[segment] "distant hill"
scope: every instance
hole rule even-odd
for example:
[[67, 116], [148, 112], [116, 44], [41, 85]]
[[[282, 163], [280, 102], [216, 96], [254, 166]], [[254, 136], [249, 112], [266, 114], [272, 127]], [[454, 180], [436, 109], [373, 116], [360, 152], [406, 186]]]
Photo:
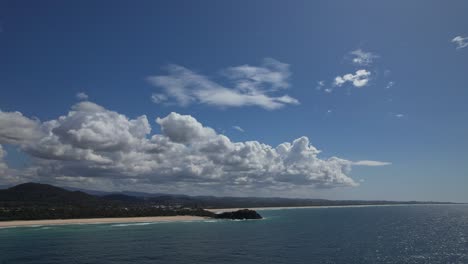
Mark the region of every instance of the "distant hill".
[[135, 195], [130, 195], [126, 192], [113, 193], [99, 192], [99, 195], [95, 195], [89, 194], [98, 191], [91, 191], [87, 194], [85, 190], [77, 190], [73, 191], [46, 184], [34, 183], [25, 183], [4, 190], [0, 190], [0, 207], [21, 206], [61, 206], [65, 205], [86, 207], [93, 206], [161, 206], [178, 207], [201, 208], [213, 209], [216, 208], [233, 208], [276, 207], [313, 206], [366, 205], [401, 204], [414, 204], [437, 203], [439, 202], [427, 202], [409, 201], [405, 202], [389, 201], [336, 200], [314, 199], [303, 199], [248, 197], [228, 197], [173, 195], [169, 194], [151, 194], [134, 192]]
[[101, 200], [97, 197], [80, 191], [69, 191], [61, 188], [46, 184], [34, 183], [25, 183], [4, 190], [0, 190], [0, 205], [5, 204], [41, 205], [53, 204], [56, 205], [79, 205], [95, 203]]
[[119, 194], [112, 194], [101, 196], [92, 195], [81, 191], [72, 191], [46, 184], [32, 183], [25, 183], [6, 189], [0, 191], [0, 221], [19, 220], [52, 219], [104, 218], [109, 217], [127, 217], [160, 216], [191, 215], [196, 216], [213, 217], [214, 213], [198, 208], [187, 208], [180, 204], [166, 203], [162, 203], [144, 198]]

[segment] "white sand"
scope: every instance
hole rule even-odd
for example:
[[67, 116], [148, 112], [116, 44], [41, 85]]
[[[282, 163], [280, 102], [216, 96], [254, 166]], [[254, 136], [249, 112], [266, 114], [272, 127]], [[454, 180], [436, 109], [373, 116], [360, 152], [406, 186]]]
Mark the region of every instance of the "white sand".
[[158, 222], [165, 222], [186, 221], [190, 221], [203, 220], [208, 218], [203, 217], [193, 216], [158, 216], [156, 217], [137, 217], [115, 218], [102, 218], [80, 219], [65, 219], [43, 220], [35, 220], [13, 221], [0, 221], [0, 228], [14, 227], [29, 226], [36, 226], [59, 225], [82, 224], [96, 224], [119, 223], [135, 223]]

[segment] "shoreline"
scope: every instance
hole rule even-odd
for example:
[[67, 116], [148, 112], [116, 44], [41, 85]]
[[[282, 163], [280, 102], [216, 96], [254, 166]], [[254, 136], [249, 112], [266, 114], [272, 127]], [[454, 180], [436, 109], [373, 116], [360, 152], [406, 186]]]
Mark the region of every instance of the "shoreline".
[[[208, 217], [192, 216], [185, 215], [183, 216], [163, 216], [141, 217], [127, 217], [105, 218], [94, 218], [72, 219], [56, 219], [34, 220], [24, 220], [0, 221], [0, 229], [6, 228], [25, 227], [53, 226], [66, 225], [106, 224], [143, 223], [172, 222], [199, 221], [213, 219]], [[347, 205], [325, 206], [302, 206], [280, 207], [254, 207], [232, 208], [204, 209], [204, 210], [216, 213], [230, 212], [244, 209], [248, 209], [257, 211], [274, 210], [303, 209], [355, 208], [364, 207], [377, 207], [400, 206], [414, 206], [437, 205], [461, 205], [459, 204], [431, 204], [392, 204], [370, 205]]]
[[246, 209], [259, 211], [268, 210], [277, 210], [300, 209], [309, 209], [332, 208], [349, 208], [372, 207], [377, 207], [400, 206], [414, 206], [437, 205], [462, 205], [460, 204], [453, 204], [449, 203], [445, 204], [441, 203], [437, 203], [431, 204], [431, 203], [425, 204], [386, 204], [364, 205], [336, 205], [316, 206], [318, 205], [312, 206], [293, 206], [287, 207], [289, 206], [283, 207], [255, 207], [233, 208], [228, 208], [208, 209], [204, 209], [214, 213], [219, 213], [239, 210]]
[[152, 217], [134, 217], [112, 218], [95, 218], [73, 219], [60, 219], [38, 220], [22, 220], [4, 221], [0, 221], [0, 228], [27, 227], [44, 226], [67, 225], [71, 225], [78, 224], [76, 225], [89, 224], [102, 224], [125, 223], [141, 223], [164, 222], [194, 221], [206, 220], [210, 218], [196, 216], [156, 216]]

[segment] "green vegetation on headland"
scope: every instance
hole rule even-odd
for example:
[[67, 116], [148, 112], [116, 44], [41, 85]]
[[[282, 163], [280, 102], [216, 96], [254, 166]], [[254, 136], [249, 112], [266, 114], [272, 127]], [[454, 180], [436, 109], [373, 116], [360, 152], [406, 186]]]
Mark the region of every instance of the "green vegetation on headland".
[[169, 216], [195, 216], [225, 219], [262, 219], [255, 211], [249, 210], [241, 210], [227, 214], [216, 214], [198, 207], [189, 207], [182, 204], [169, 202], [160, 202], [156, 199], [141, 199], [137, 197], [122, 195], [112, 195], [100, 196], [92, 195], [79, 191], [71, 191], [50, 185], [33, 183], [26, 183], [4, 190], [0, 190], [0, 221], [25, 220], [62, 219], [72, 219], [126, 217]]
[[257, 219], [262, 217], [254, 211], [247, 210], [217, 214], [204, 209], [223, 208], [284, 207], [305, 206], [328, 206], [361, 205], [406, 204], [422, 204], [435, 202], [402, 202], [380, 201], [336, 201], [316, 199], [289, 199], [283, 198], [231, 197], [169, 195], [134, 193], [130, 195], [122, 193], [107, 194], [103, 193], [93, 195], [82, 191], [72, 191], [46, 184], [30, 183], [25, 183], [0, 191], [0, 221], [54, 219], [70, 219], [120, 217], [167, 216], [185, 215], [232, 219]]

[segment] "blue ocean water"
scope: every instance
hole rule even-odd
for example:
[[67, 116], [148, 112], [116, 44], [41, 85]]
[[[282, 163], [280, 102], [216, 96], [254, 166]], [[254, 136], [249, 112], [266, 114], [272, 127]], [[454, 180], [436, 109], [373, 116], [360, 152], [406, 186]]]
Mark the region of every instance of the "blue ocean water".
[[468, 263], [468, 206], [462, 205], [399, 206], [273, 210], [260, 211], [266, 220], [231, 221], [227, 220], [190, 222], [164, 223], [80, 225], [15, 228], [0, 229], [0, 264], [15, 263], [98, 263], [102, 264], [137, 263], [257, 263], [341, 263], [345, 264], [362, 263]]

